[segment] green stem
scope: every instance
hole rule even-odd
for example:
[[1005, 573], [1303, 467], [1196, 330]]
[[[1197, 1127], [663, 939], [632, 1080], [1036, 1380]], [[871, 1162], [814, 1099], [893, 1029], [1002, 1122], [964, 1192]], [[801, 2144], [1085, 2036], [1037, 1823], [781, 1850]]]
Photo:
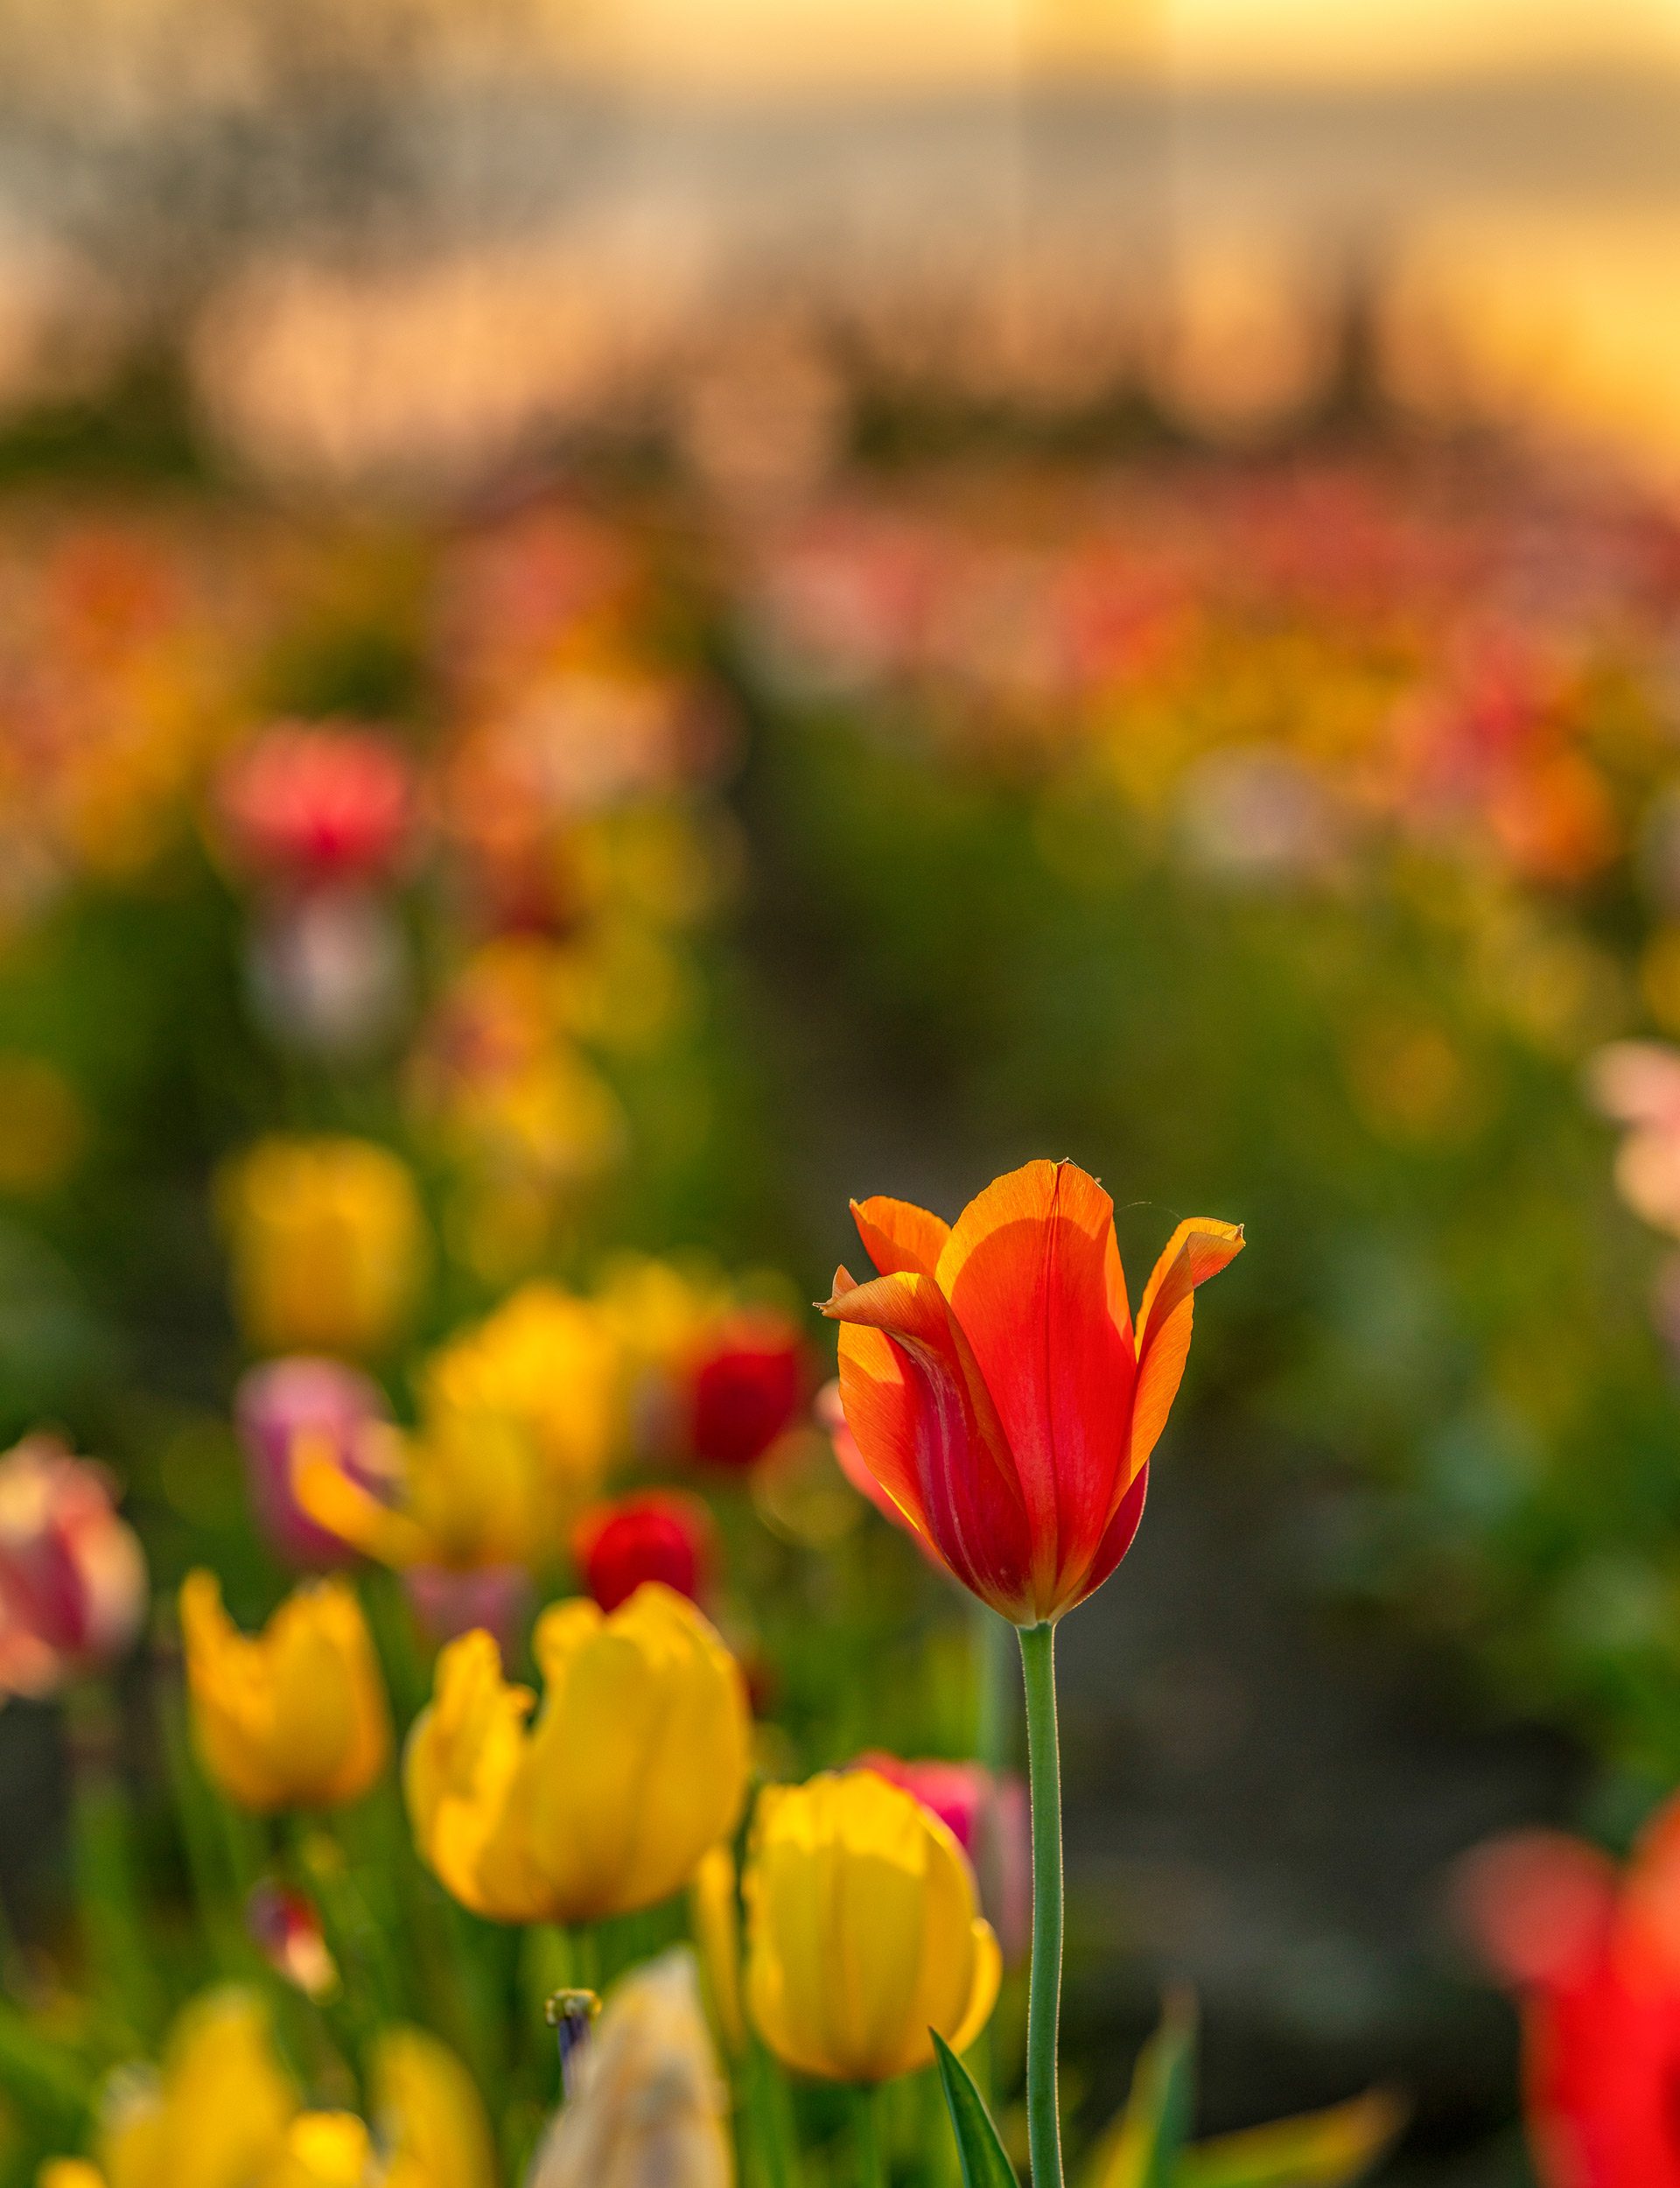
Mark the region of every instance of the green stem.
[[876, 2089], [872, 2086], [855, 2086], [852, 2091], [854, 2133], [858, 2188], [887, 2188], [887, 2177], [883, 2151]]
[[1063, 1890], [1060, 1764], [1054, 1653], [1054, 1627], [1046, 1623], [1018, 1630], [1025, 1683], [1032, 1833], [1033, 1907], [1027, 2051], [1027, 2110], [1032, 2188], [1063, 2188], [1057, 2093], [1057, 2055], [1063, 1930]]

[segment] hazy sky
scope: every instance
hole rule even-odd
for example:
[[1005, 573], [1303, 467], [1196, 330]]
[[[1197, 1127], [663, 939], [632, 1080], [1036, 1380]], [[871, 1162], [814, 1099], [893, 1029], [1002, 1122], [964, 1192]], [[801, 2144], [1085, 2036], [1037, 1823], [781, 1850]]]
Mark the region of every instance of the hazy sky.
[[1680, 66], [1680, 0], [596, 0], [595, 38], [633, 70], [706, 85], [832, 84], [995, 80], [1013, 71], [1024, 53], [1037, 62], [1097, 69], [1145, 58], [1194, 75], [1362, 78], [1590, 65]]

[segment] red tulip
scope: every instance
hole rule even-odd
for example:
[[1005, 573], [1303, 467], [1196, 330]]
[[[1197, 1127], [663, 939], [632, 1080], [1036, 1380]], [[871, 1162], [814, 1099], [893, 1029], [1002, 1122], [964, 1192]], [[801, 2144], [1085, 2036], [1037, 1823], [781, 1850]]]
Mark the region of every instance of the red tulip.
[[1560, 1834], [1536, 1831], [1495, 1842], [1470, 1857], [1460, 1872], [1460, 1899], [1469, 1925], [1489, 1960], [1520, 1997], [1523, 2020], [1525, 2107], [1536, 2169], [1546, 2188], [1680, 2188], [1680, 2135], [1676, 2127], [1675, 2093], [1680, 2086], [1680, 1801], [1672, 1801], [1648, 1827], [1624, 1876], [1596, 1849]]
[[744, 1310], [727, 1318], [709, 1349], [693, 1364], [689, 1388], [688, 1445], [692, 1456], [722, 1468], [744, 1469], [752, 1466], [790, 1425], [808, 1389], [805, 1347], [798, 1329], [788, 1317], [771, 1310]]
[[376, 733], [344, 727], [282, 722], [232, 755], [217, 786], [221, 828], [235, 862], [262, 882], [296, 889], [388, 878], [401, 862], [415, 825], [415, 787], [410, 762], [396, 746]]
[[1146, 1285], [1135, 1329], [1130, 1315], [1109, 1195], [1074, 1164], [1039, 1161], [998, 1180], [966, 1209], [955, 1226], [906, 1203], [878, 1197], [852, 1208], [878, 1277], [860, 1286], [841, 1267], [823, 1313], [840, 1322], [840, 1381], [844, 1418], [866, 1466], [911, 1527], [960, 1581], [1018, 1625], [1055, 1620], [1100, 1586], [1129, 1549], [1142, 1515], [1149, 1460], [1180, 1382], [1191, 1334], [1194, 1289], [1242, 1250], [1241, 1227], [1200, 1218], [1180, 1224]]
[[612, 1613], [645, 1581], [661, 1581], [694, 1602], [701, 1600], [714, 1560], [714, 1536], [710, 1514], [700, 1501], [682, 1493], [653, 1490], [597, 1507], [580, 1518], [573, 1535], [573, 1554], [590, 1595], [604, 1612]]
[[74, 1673], [109, 1663], [128, 1648], [139, 1630], [146, 1603], [146, 1566], [136, 1536], [116, 1512], [111, 1482], [101, 1467], [73, 1457], [55, 1438], [35, 1434], [0, 1458], [0, 1694], [49, 1695]]

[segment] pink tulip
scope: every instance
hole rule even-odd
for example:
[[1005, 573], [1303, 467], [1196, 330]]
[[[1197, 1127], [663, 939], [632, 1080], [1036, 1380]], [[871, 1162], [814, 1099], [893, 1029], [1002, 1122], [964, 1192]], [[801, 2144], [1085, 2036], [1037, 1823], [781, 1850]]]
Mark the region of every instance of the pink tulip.
[[296, 1355], [262, 1364], [243, 1376], [234, 1399], [235, 1420], [245, 1458], [250, 1500], [260, 1528], [276, 1554], [293, 1567], [318, 1568], [350, 1563], [356, 1553], [348, 1545], [304, 1515], [293, 1491], [293, 1468], [303, 1448], [311, 1446], [363, 1488], [378, 1490], [388, 1484], [392, 1470], [386, 1405], [378, 1385], [362, 1373], [330, 1358]]
[[111, 1663], [129, 1647], [140, 1630], [147, 1599], [147, 1572], [138, 1539], [116, 1512], [113, 1483], [102, 1467], [72, 1456], [62, 1442], [47, 1434], [28, 1436], [0, 1460], [0, 1694], [50, 1695], [73, 1676]]

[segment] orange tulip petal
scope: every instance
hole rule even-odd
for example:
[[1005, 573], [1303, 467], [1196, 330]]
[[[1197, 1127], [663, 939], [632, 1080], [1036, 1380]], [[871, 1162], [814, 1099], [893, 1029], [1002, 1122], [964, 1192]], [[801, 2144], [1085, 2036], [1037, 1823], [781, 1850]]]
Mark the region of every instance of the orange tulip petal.
[[1162, 1431], [1180, 1383], [1191, 1339], [1194, 1288], [1229, 1264], [1245, 1244], [1242, 1227], [1208, 1219], [1192, 1219], [1179, 1225], [1157, 1263], [1146, 1287], [1138, 1321], [1138, 1376], [1132, 1419], [1130, 1463], [1134, 1473], [1146, 1463]]
[[943, 1219], [914, 1205], [885, 1196], [875, 1196], [861, 1203], [851, 1202], [850, 1210], [866, 1251], [880, 1276], [900, 1273], [934, 1274], [942, 1251], [949, 1236], [950, 1227]]
[[837, 1284], [823, 1312], [841, 1322], [840, 1382], [844, 1415], [865, 1463], [908, 1522], [962, 1582], [1007, 1615], [1028, 1614], [1028, 1536], [1019, 1494], [979, 1371], [939, 1287], [929, 1276], [906, 1273], [858, 1286]]
[[1033, 1579], [1040, 1616], [1060, 1610], [1063, 1581], [1089, 1567], [1132, 1474], [1127, 1467], [1126, 1431], [1137, 1370], [1110, 1199], [1096, 1180], [1071, 1163], [1039, 1161], [998, 1180], [965, 1209], [941, 1254], [937, 1275], [994, 1402], [1020, 1484], [1034, 1545]]

